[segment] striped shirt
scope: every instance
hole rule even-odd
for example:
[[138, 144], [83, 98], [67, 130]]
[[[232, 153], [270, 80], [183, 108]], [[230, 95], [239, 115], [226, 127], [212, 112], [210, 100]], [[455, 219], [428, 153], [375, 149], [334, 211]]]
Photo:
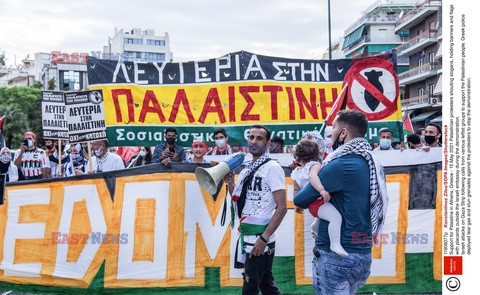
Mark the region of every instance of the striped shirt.
[[[31, 177], [35, 177], [42, 176], [42, 168], [49, 168], [49, 161], [46, 155], [45, 151], [39, 148], [36, 148], [31, 150], [25, 150], [22, 156], [21, 161], [21, 165], [20, 167], [26, 179]], [[20, 154], [20, 149], [15, 152], [14, 159], [17, 159]]]

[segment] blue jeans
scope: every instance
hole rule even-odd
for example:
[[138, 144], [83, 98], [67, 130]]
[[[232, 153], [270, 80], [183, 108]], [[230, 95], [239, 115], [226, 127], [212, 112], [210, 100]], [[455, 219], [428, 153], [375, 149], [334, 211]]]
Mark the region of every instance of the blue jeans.
[[329, 295], [334, 294], [355, 294], [357, 290], [365, 284], [370, 274], [370, 269], [372, 261], [371, 254], [367, 254], [351, 253], [347, 256], [341, 256], [333, 252], [328, 252], [319, 250], [319, 257], [314, 257], [312, 265], [313, 269], [312, 270], [313, 286], [317, 294], [325, 294]]

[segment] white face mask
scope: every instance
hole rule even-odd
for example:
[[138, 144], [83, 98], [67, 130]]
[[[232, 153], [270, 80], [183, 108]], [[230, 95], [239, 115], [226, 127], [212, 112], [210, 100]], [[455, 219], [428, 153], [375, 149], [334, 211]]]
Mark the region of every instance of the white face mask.
[[33, 140], [28, 140], [27, 147], [29, 148], [33, 147], [33, 144], [34, 146]]
[[4, 154], [0, 155], [0, 162], [4, 163], [5, 164], [10, 162], [11, 160], [11, 154], [9, 153]]
[[379, 145], [381, 149], [389, 149], [391, 146], [392, 141], [389, 139], [380, 139]]
[[216, 145], [219, 147], [223, 147], [224, 143], [225, 145], [226, 140], [224, 139], [218, 139], [220, 140], [215, 140]]
[[144, 151], [140, 151], [139, 154], [140, 157], [145, 157], [146, 156], [146, 152]]
[[102, 155], [103, 151], [102, 152], [102, 147], [99, 148], [95, 150], [93, 150], [93, 154], [97, 157], [100, 157]]

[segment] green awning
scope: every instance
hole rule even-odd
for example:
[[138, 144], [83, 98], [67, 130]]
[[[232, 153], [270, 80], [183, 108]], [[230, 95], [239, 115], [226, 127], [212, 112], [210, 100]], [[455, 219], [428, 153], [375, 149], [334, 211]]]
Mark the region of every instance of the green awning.
[[345, 37], [345, 39], [343, 43], [342, 50], [343, 50], [353, 44], [360, 40], [363, 34], [364, 29], [364, 25], [362, 25], [350, 34], [349, 35]]
[[399, 45], [397, 44], [369, 44], [368, 47], [368, 52], [371, 53], [379, 53], [389, 51], [397, 47]]
[[[437, 117], [437, 116], [434, 115], [438, 112], [438, 110], [435, 110], [431, 111], [427, 111], [420, 114], [411, 119], [412, 122], [418, 122]], [[430, 117], [432, 118], [429, 118]]]

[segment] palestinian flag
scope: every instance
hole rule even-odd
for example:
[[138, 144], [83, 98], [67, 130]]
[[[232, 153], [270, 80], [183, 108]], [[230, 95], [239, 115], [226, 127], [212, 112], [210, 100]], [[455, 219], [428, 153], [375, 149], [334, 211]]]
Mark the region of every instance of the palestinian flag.
[[409, 114], [406, 114], [406, 116], [403, 122], [403, 126], [404, 134], [407, 135], [414, 133], [413, 125], [412, 124]]

